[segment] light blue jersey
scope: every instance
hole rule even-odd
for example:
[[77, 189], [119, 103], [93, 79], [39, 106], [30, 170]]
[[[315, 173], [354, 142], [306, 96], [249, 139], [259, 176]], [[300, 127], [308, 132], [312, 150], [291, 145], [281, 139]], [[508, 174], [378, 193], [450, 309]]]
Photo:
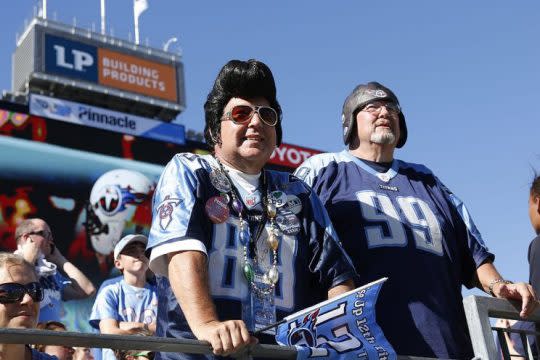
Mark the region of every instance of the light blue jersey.
[[[99, 322], [104, 319], [114, 319], [120, 322], [139, 322], [147, 324], [156, 322], [157, 314], [157, 295], [155, 287], [147, 283], [143, 289], [128, 285], [123, 279], [115, 283], [110, 284], [102, 288], [97, 295], [89, 321], [92, 327], [99, 329]], [[113, 352], [109, 349], [102, 349], [102, 360], [117, 360]]]
[[[205, 211], [205, 205], [210, 198], [221, 195], [211, 182], [210, 172], [219, 166], [213, 156], [199, 156], [187, 153], [176, 155], [166, 167], [157, 186], [153, 202], [153, 219], [147, 248], [152, 249], [151, 268], [158, 275], [159, 312], [157, 336], [194, 338], [168, 281], [165, 262], [155, 258], [155, 252], [168, 247], [171, 251], [194, 250], [206, 253], [208, 258], [210, 292], [221, 320], [242, 319], [242, 301], [249, 296], [250, 290], [242, 270], [243, 258], [243, 246], [239, 237], [239, 216], [228, 203], [231, 215], [220, 224], [213, 223]], [[284, 202], [277, 210], [277, 217], [283, 216], [283, 232], [277, 252], [277, 269], [280, 277], [276, 284], [274, 296], [277, 320], [326, 299], [329, 289], [355, 277], [352, 265], [336, 238], [327, 214], [318, 198], [305, 183], [287, 173], [266, 170], [266, 179], [269, 193], [280, 194]], [[238, 190], [246, 206], [252, 209], [246, 220], [251, 229], [256, 229], [262, 217], [261, 194], [248, 194]], [[268, 264], [273, 258], [266, 241], [268, 233], [263, 230], [255, 245], [260, 263]], [[168, 353], [160, 353], [157, 359], [200, 359], [206, 356]], [[261, 341], [274, 341], [268, 338]], [[163, 252], [160, 258], [166, 258]]]

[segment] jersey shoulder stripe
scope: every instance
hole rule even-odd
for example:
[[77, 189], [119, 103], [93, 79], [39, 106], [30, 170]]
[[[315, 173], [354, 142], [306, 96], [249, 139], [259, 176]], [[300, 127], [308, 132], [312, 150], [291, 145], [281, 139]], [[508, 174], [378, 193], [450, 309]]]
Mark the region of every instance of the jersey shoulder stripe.
[[317, 154], [307, 159], [294, 173], [294, 175], [305, 182], [312, 187], [315, 180], [319, 173], [332, 164], [335, 164], [343, 162], [352, 161], [346, 154], [347, 150], [341, 151], [343, 152]]

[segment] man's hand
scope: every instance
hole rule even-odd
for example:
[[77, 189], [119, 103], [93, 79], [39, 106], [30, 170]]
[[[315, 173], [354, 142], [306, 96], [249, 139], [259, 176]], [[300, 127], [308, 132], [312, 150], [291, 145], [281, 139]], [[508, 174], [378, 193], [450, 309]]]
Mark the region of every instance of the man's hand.
[[35, 264], [35, 263], [38, 258], [40, 254], [40, 245], [39, 243], [32, 240], [33, 239], [29, 239], [23, 243], [22, 246], [22, 255], [25, 260], [31, 264]]
[[89, 279], [74, 265], [68, 260], [64, 256], [56, 246], [55, 247], [51, 241], [51, 250], [45, 258], [56, 265], [58, 269], [68, 276], [71, 281], [71, 283], [65, 287], [62, 296], [62, 300], [82, 299], [93, 295], [96, 291], [95, 287]]
[[227, 355], [236, 352], [252, 343], [256, 343], [257, 339], [251, 337], [244, 322], [240, 320], [234, 320], [220, 321], [209, 290], [208, 279], [208, 267], [206, 254], [198, 251], [182, 251], [168, 254], [169, 263], [168, 268], [171, 287], [182, 309], [184, 315], [193, 333], [198, 340], [208, 341], [211, 345], [215, 355]]
[[501, 298], [516, 300], [522, 300], [522, 308], [520, 314], [521, 318], [527, 318], [534, 310], [538, 304], [536, 299], [536, 295], [531, 285], [527, 283], [522, 282], [516, 283], [506, 283], [501, 282], [493, 284], [493, 293], [496, 297]]
[[257, 343], [258, 340], [250, 335], [244, 322], [240, 320], [230, 320], [228, 321], [213, 321], [199, 326], [195, 329], [193, 331], [198, 340], [208, 341], [212, 345], [214, 355], [227, 356], [240, 350], [249, 345]]
[[46, 260], [47, 260], [55, 264], [60, 267], [62, 267], [65, 262], [67, 261], [66, 259], [57, 247], [52, 242], [50, 243], [52, 251], [45, 255]]

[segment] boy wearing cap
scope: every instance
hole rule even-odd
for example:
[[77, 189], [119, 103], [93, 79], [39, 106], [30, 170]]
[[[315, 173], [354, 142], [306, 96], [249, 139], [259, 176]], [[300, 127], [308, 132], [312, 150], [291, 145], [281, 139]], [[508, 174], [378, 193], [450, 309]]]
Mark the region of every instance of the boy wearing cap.
[[[138, 234], [130, 234], [121, 239], [114, 248], [114, 263], [116, 268], [122, 272], [123, 278], [118, 282], [105, 286], [97, 295], [89, 321], [91, 325], [102, 333], [107, 334], [127, 335], [132, 334], [151, 334], [155, 333], [157, 310], [157, 296], [155, 287], [146, 281], [146, 275], [148, 268], [148, 259], [145, 254], [146, 245], [148, 240], [146, 236]], [[102, 360], [116, 359], [113, 352], [108, 349], [103, 349]]]

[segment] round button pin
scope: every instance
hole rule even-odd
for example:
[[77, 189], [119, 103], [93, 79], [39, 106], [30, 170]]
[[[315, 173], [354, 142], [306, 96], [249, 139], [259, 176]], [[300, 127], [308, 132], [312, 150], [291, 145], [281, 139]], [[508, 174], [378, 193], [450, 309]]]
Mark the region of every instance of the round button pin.
[[220, 196], [215, 196], [208, 199], [205, 205], [205, 209], [206, 213], [212, 222], [217, 224], [225, 222], [228, 218], [230, 213], [229, 208], [227, 202]]

